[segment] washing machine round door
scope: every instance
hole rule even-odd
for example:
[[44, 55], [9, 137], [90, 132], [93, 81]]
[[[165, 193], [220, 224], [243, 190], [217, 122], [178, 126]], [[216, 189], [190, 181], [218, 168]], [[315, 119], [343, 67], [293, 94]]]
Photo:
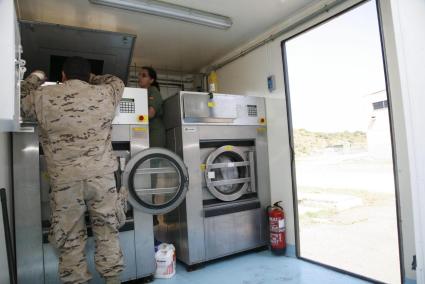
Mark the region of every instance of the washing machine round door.
[[140, 210], [146, 213], [157, 215], [167, 213], [171, 211], [181, 204], [186, 195], [189, 180], [187, 168], [179, 156], [169, 150], [161, 148], [149, 148], [138, 153], [130, 159], [125, 168], [123, 175], [123, 185], [129, 190], [129, 202], [136, 210]]
[[250, 166], [250, 161], [246, 159], [246, 154], [237, 147], [227, 145], [219, 148], [212, 152], [208, 157], [205, 166], [205, 178], [206, 184], [211, 194], [215, 197], [223, 201], [232, 201], [238, 199], [246, 192], [251, 180], [249, 168]]

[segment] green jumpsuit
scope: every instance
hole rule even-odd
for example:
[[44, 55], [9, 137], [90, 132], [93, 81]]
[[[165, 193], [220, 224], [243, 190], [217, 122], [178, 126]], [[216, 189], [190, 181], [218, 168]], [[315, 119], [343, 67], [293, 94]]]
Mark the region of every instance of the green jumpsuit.
[[160, 92], [157, 87], [152, 86], [148, 88], [148, 106], [155, 109], [155, 116], [149, 119], [149, 133], [150, 147], [161, 147], [165, 148], [166, 144], [166, 133], [164, 124], [163, 119], [163, 101]]
[[[155, 115], [153, 118], [149, 118], [149, 140], [150, 147], [159, 147], [166, 148], [166, 135], [165, 126], [162, 119], [163, 115], [163, 101], [160, 92], [157, 87], [152, 86], [148, 88], [148, 106], [155, 108]], [[158, 179], [157, 175], [152, 175], [151, 180], [151, 188], [157, 188]], [[150, 166], [153, 168], [157, 168], [161, 166], [156, 160], [152, 160]], [[154, 226], [158, 224], [158, 218], [154, 214], [153, 219]], [[155, 196], [152, 196], [152, 201], [155, 205]]]

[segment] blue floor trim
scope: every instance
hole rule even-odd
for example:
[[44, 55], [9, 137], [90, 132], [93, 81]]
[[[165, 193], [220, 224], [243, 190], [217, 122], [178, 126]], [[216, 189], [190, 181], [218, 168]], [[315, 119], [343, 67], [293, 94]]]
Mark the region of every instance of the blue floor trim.
[[296, 246], [294, 245], [287, 245], [285, 256], [290, 257], [296, 257]]
[[415, 284], [418, 282], [414, 279], [405, 278], [404, 283], [405, 284]]
[[332, 284], [354, 284], [369, 283], [362, 280], [340, 273], [291, 257], [272, 255], [270, 251], [264, 251], [260, 252], [254, 252], [240, 255], [207, 264], [203, 268], [188, 273], [183, 265], [178, 264], [177, 273], [172, 279], [155, 279], [154, 284], [231, 284], [280, 284], [284, 283], [303, 284], [321, 283]]

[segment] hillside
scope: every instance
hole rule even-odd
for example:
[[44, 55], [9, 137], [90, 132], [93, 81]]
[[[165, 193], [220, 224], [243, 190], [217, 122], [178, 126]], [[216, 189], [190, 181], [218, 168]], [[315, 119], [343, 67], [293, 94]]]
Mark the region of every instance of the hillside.
[[327, 148], [332, 147], [338, 147], [344, 145], [346, 145], [351, 148], [366, 148], [367, 142], [366, 133], [360, 131], [352, 132], [345, 131], [345, 132], [328, 133], [322, 132], [311, 132], [304, 129], [294, 129], [295, 152], [297, 156], [302, 156], [309, 155], [315, 152], [319, 152]]

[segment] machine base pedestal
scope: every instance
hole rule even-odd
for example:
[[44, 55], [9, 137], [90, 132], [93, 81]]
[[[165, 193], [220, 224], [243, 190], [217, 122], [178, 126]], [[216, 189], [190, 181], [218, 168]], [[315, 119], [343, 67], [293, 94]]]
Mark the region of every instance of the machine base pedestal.
[[259, 247], [252, 250], [252, 252], [261, 252], [267, 250], [269, 250], [269, 246], [268, 245], [264, 245], [264, 246]]
[[148, 276], [141, 278], [136, 279], [124, 282], [121, 283], [126, 284], [134, 284], [138, 283], [136, 284], [146, 283], [150, 283], [154, 281], [154, 277], [155, 276], [151, 275], [149, 276]]
[[202, 269], [205, 265], [204, 263], [200, 263], [198, 264], [188, 265], [186, 266], [186, 270], [187, 272], [191, 272], [196, 271]]
[[240, 252], [232, 255], [225, 256], [218, 258], [210, 260], [200, 263], [191, 265], [187, 265], [182, 262], [181, 263], [185, 265], [186, 269], [187, 272], [191, 272], [196, 271], [205, 267], [207, 264], [225, 260], [228, 259], [246, 254], [253, 253], [261, 252], [264, 251], [269, 250], [269, 246], [268, 245], [264, 245], [262, 246], [245, 251]]

